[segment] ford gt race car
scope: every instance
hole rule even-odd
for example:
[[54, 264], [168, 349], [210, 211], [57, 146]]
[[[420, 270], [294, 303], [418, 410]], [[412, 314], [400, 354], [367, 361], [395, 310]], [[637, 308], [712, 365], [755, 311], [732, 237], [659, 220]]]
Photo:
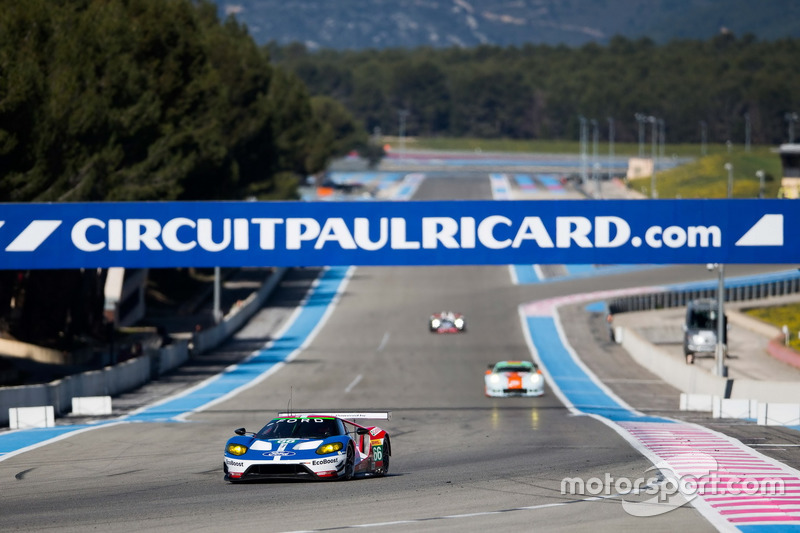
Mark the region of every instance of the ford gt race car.
[[529, 361], [501, 361], [493, 365], [490, 365], [485, 374], [485, 396], [490, 397], [500, 397], [523, 396], [531, 397], [544, 395], [544, 381], [542, 373], [535, 364]]
[[459, 313], [455, 313], [451, 311], [442, 311], [444, 312], [432, 314], [429, 319], [429, 328], [431, 332], [440, 333], [456, 333], [466, 331], [466, 324], [464, 316]]
[[388, 472], [391, 449], [389, 436], [383, 429], [372, 426], [363, 426], [352, 421], [361, 419], [390, 420], [391, 412], [372, 412], [368, 413], [280, 413], [256, 433], [249, 433], [243, 428], [237, 429], [225, 446], [223, 462], [225, 480], [232, 482], [261, 479], [335, 479], [348, 480], [357, 475], [385, 476]]

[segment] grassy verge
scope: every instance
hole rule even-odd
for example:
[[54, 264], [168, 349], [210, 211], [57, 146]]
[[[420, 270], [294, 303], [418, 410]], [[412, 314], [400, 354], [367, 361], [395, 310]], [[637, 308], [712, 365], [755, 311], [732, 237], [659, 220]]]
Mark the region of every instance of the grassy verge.
[[[755, 198], [759, 197], [760, 181], [756, 174], [760, 170], [764, 172], [764, 198], [777, 198], [782, 170], [779, 157], [768, 148], [760, 147], [747, 152], [718, 153], [698, 158], [686, 164], [656, 174], [656, 189], [659, 198], [727, 198], [729, 175], [725, 165], [730, 163], [732, 167], [732, 198]], [[630, 181], [628, 186], [650, 197], [651, 178], [647, 177]]]
[[[406, 149], [479, 151], [488, 152], [549, 153], [580, 154], [580, 142], [570, 140], [528, 140], [506, 139], [448, 138], [426, 138], [406, 137], [405, 142]], [[666, 144], [663, 152], [669, 157], [701, 157], [701, 147], [696, 144]], [[614, 143], [614, 154], [620, 156], [637, 156], [639, 152], [639, 143]], [[729, 150], [726, 144], [707, 144], [705, 156], [726, 155]], [[730, 150], [732, 154], [762, 152], [770, 153], [771, 147], [765, 146], [751, 146], [751, 152], [746, 152], [742, 146], [733, 146]], [[600, 142], [598, 146], [599, 157], [604, 157], [608, 155], [609, 146], [607, 142]], [[400, 143], [397, 137], [383, 137], [396, 150]], [[651, 146], [648, 142], [644, 147], [646, 155], [650, 153]], [[773, 154], [774, 158], [779, 162], [777, 154]], [[589, 149], [591, 153], [592, 146], [590, 141]]]
[[798, 339], [798, 331], [800, 331], [800, 303], [768, 307], [748, 309], [743, 311], [748, 315], [771, 324], [780, 329], [785, 325], [789, 328], [791, 338], [789, 345], [794, 349], [800, 351], [800, 339]]

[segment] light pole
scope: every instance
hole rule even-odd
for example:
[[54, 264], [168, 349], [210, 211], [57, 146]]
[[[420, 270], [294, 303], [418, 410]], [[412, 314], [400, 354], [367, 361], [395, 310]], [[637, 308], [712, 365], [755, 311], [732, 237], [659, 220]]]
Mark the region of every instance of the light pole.
[[665, 123], [664, 119], [658, 119], [659, 129], [659, 156], [662, 161], [665, 157]]
[[593, 145], [592, 150], [592, 170], [593, 168], [592, 178], [595, 183], [595, 197], [599, 197], [599, 176], [598, 174], [600, 165], [598, 161], [598, 146], [599, 136], [598, 121], [594, 119], [591, 119], [592, 131], [592, 141]]
[[608, 117], [607, 120], [609, 124], [609, 144], [608, 167], [608, 179], [611, 180], [612, 178], [612, 168], [614, 156], [614, 120], [612, 117]]
[[644, 156], [644, 147], [645, 127], [645, 123], [647, 119], [645, 115], [640, 113], [636, 113], [635, 118], [638, 124], [639, 144], [639, 149], [638, 156], [642, 159]]
[[399, 118], [399, 130], [400, 152], [400, 158], [403, 159], [405, 155], [405, 139], [406, 121], [409, 111], [407, 110], [398, 110]]
[[581, 177], [582, 183], [585, 187], [587, 180], [587, 137], [586, 118], [582, 116], [579, 116], [580, 128], [580, 138], [581, 160]]
[[763, 170], [756, 171], [756, 176], [759, 180], [759, 194], [758, 198], [763, 200], [765, 189], [765, 174]]
[[788, 122], [788, 126], [789, 144], [794, 143], [794, 124], [798, 119], [798, 114], [794, 112], [788, 112], [785, 114], [785, 118]]
[[710, 270], [716, 269], [718, 273], [717, 304], [717, 336], [715, 350], [715, 375], [722, 377], [726, 377], [728, 372], [724, 362], [726, 353], [725, 334], [726, 324], [724, 310], [724, 300], [725, 296], [724, 281], [724, 264], [710, 264], [706, 266]]
[[707, 125], [705, 121], [700, 121], [701, 131], [701, 155], [706, 157], [707, 153]]
[[749, 113], [745, 113], [744, 117], [745, 119], [745, 151], [750, 153], [751, 139], [751, 128], [750, 117]]
[[657, 158], [656, 148], [657, 138], [657, 120], [655, 116], [650, 116], [646, 119], [652, 124], [652, 130], [651, 134], [652, 140], [652, 149], [651, 154], [652, 162], [651, 185], [651, 198], [654, 199], [658, 197], [656, 186]]
[[732, 198], [733, 192], [733, 165], [729, 162], [724, 165], [725, 170], [727, 170], [728, 174], [727, 194], [727, 198]]
[[[721, 263], [713, 265], [718, 270], [717, 307], [717, 341], [715, 349], [715, 372], [717, 376], [723, 377], [727, 377], [727, 369], [724, 363], [726, 353], [725, 334], [726, 327], [724, 309], [725, 290], [724, 285], [724, 264]], [[732, 196], [733, 184], [733, 165], [727, 162], [724, 166], [728, 173], [728, 191], [727, 196], [730, 200]]]
[[598, 161], [593, 164], [594, 173], [595, 189], [595, 198], [598, 199], [602, 198], [602, 195], [600, 181], [600, 177], [602, 165]]
[[215, 324], [218, 324], [222, 321], [223, 315], [221, 308], [221, 267], [214, 267], [213, 301], [213, 308], [212, 313]]

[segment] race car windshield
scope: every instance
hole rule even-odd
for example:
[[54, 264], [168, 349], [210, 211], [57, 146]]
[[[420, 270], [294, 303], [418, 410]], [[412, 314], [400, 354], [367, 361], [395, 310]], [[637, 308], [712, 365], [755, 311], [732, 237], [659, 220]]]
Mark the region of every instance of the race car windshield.
[[532, 366], [524, 365], [508, 365], [504, 366], [499, 366], [495, 367], [494, 372], [498, 373], [507, 372], [530, 372], [533, 370]]
[[264, 439], [293, 438], [325, 438], [331, 436], [341, 434], [336, 419], [330, 418], [281, 418], [270, 421], [257, 435], [257, 438]]

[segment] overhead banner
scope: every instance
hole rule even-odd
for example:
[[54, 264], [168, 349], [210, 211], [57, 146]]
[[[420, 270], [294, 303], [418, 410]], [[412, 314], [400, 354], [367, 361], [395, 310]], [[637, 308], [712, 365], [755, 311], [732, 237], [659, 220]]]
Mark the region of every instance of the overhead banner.
[[755, 263], [800, 263], [800, 245], [796, 231], [800, 226], [800, 204], [789, 200], [551, 200], [537, 201], [278, 202], [191, 202], [0, 204], [0, 269], [36, 269], [118, 267], [399, 265], [584, 264]]

